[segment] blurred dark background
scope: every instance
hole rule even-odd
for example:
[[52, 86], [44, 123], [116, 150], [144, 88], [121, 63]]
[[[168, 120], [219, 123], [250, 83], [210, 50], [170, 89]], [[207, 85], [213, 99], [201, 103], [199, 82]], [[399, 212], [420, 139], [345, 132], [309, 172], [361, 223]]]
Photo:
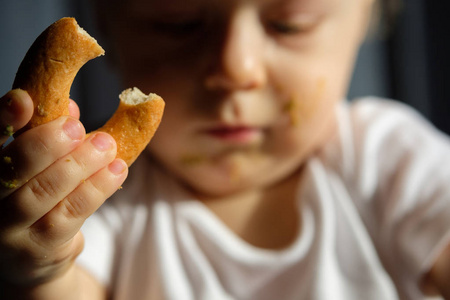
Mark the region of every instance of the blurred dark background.
[[[450, 82], [447, 82], [450, 58], [450, 17], [449, 13], [450, 2], [442, 0], [404, 0], [402, 7], [394, 26], [389, 26], [382, 31], [374, 34], [366, 42], [361, 49], [348, 96], [351, 99], [362, 96], [371, 95], [393, 98], [413, 106], [441, 130], [450, 134]], [[92, 12], [88, 9], [90, 0], [0, 0], [0, 95], [6, 93], [11, 87], [17, 69], [27, 50], [36, 37], [51, 23], [64, 16], [71, 16], [103, 45], [102, 40], [95, 27]], [[83, 67], [75, 80], [71, 93], [71, 97], [80, 104], [82, 120], [88, 130], [95, 129], [104, 123], [114, 111], [118, 102], [118, 95], [121, 89], [114, 71], [104, 57], [92, 60]]]

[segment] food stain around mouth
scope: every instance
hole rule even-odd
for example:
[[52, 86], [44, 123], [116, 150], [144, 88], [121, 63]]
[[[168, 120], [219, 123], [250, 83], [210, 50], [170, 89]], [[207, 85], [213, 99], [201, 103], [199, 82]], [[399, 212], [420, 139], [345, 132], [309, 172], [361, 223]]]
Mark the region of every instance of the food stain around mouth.
[[299, 112], [298, 114], [299, 108], [298, 101], [297, 97], [293, 96], [291, 96], [289, 101], [287, 102], [283, 108], [283, 112], [287, 113], [289, 117], [290, 123], [290, 125], [296, 127], [298, 124], [299, 116]]
[[203, 163], [206, 162], [206, 157], [200, 154], [186, 154], [182, 156], [181, 155], [180, 162], [183, 166], [189, 167], [198, 166], [198, 165]]
[[283, 106], [282, 111], [288, 115], [291, 126], [295, 127], [299, 125], [299, 122], [301, 113], [313, 109], [313, 106], [321, 102], [326, 88], [327, 82], [325, 77], [318, 77], [315, 88], [310, 95], [299, 95], [295, 94], [290, 96], [288, 102]]

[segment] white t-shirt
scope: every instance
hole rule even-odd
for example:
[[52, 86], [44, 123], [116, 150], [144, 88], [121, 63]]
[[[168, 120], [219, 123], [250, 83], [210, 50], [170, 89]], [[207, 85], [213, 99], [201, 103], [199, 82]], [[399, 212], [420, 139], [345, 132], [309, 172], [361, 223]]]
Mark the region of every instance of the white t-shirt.
[[257, 248], [240, 239], [200, 202], [192, 198], [174, 181], [158, 170], [144, 156], [136, 162], [125, 187], [103, 205], [98, 212], [88, 219], [83, 229], [86, 240], [85, 249], [77, 261], [111, 289], [115, 299], [126, 300], [151, 299], [213, 300], [230, 299], [309, 299], [357, 300], [424, 299], [417, 286], [419, 279], [450, 239], [450, 144], [448, 138], [434, 129], [412, 110], [398, 103], [374, 98], [366, 98], [349, 104], [343, 104], [337, 111], [339, 125], [336, 137], [307, 162], [298, 191], [298, 208], [301, 215], [300, 233], [293, 244], [282, 250], [270, 250]]

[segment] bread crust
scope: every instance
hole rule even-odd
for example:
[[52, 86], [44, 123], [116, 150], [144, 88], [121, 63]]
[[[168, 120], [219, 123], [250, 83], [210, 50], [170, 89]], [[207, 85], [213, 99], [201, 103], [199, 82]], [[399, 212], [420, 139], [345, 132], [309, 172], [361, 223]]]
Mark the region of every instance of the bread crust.
[[[51, 121], [63, 115], [69, 115], [69, 94], [74, 79], [79, 70], [87, 61], [104, 54], [102, 47], [79, 26], [74, 18], [62, 18], [51, 25], [37, 38], [28, 51], [18, 70], [12, 89], [19, 88], [27, 91], [34, 102], [34, 112], [30, 122], [18, 133]], [[161, 121], [165, 104], [162, 98], [155, 94], [144, 95], [139, 91], [141, 95], [136, 101], [124, 101], [134, 96], [133, 88], [122, 91], [119, 107], [109, 121], [102, 127], [95, 131], [102, 131], [111, 134], [117, 143], [117, 157], [124, 159], [129, 167], [149, 143]]]
[[26, 130], [53, 120], [60, 116], [69, 114], [68, 107], [69, 103], [70, 89], [73, 81], [80, 68], [88, 61], [94, 58], [104, 54], [104, 51], [93, 38], [81, 30], [74, 18], [62, 18], [51, 25], [38, 36], [26, 54], [18, 69], [13, 85], [13, 89], [19, 88], [27, 91], [33, 100], [34, 104], [34, 113], [31, 119], [24, 129]]
[[130, 166], [150, 141], [157, 129], [161, 121], [165, 105], [163, 99], [159, 96], [155, 94], [149, 94], [137, 104], [127, 104], [124, 97], [133, 97], [129, 94], [134, 90], [130, 88], [122, 92], [119, 98], [121, 100], [117, 109], [113, 115], [99, 131], [106, 132], [113, 136], [117, 144], [117, 157], [124, 159], [126, 163]]

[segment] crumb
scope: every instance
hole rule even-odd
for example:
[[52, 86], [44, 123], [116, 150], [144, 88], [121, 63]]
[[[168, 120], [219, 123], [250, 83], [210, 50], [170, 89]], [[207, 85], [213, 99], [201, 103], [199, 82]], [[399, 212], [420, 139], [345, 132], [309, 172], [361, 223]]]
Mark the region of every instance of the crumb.
[[71, 160], [69, 159], [64, 160], [67, 162], [71, 162]]
[[39, 116], [46, 117], [48, 115], [44, 108], [42, 104], [40, 103], [39, 105], [38, 103], [37, 110]]
[[86, 182], [86, 179], [83, 179], [79, 182], [83, 184]]
[[123, 186], [119, 186], [118, 190], [122, 190], [123, 188]]
[[14, 170], [14, 166], [12, 164], [12, 158], [9, 156], [4, 156], [2, 160], [3, 160], [3, 163], [7, 165], [10, 169], [11, 170], [13, 171]]
[[17, 180], [13, 179], [15, 180], [6, 180], [0, 179], [0, 184], [4, 187], [9, 189], [13, 189], [17, 187], [18, 183]]
[[7, 124], [3, 133], [6, 136], [12, 136], [14, 132], [14, 130], [13, 126], [8, 124], [8, 126]]
[[3, 158], [3, 162], [9, 165], [10, 164], [12, 164], [12, 160], [10, 156], [4, 156]]

